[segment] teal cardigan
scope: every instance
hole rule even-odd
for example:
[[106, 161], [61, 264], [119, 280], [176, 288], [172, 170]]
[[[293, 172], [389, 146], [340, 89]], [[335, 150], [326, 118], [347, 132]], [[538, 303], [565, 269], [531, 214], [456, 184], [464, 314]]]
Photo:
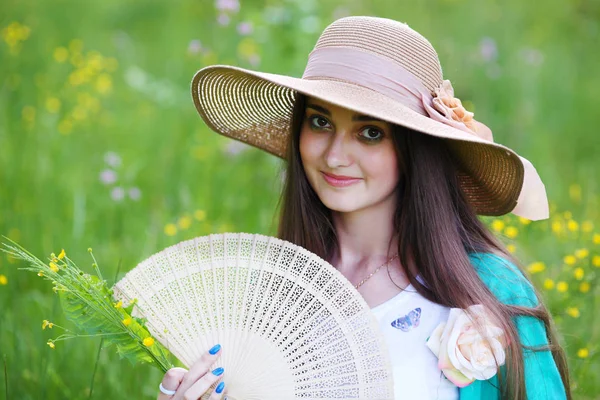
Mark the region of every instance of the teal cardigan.
[[[501, 303], [531, 307], [536, 305], [538, 301], [531, 285], [516, 266], [507, 260], [491, 253], [471, 253], [470, 259], [482, 280]], [[558, 370], [550, 351], [535, 352], [527, 349], [523, 349], [525, 367], [524, 371], [527, 396], [528, 400], [566, 399], [565, 390]], [[543, 322], [536, 318], [527, 316], [518, 316], [514, 319], [522, 344], [533, 346], [548, 345], [545, 328]], [[459, 390], [461, 400], [492, 400], [500, 398], [498, 387], [498, 380], [496, 376], [486, 381], [478, 380], [466, 387]]]

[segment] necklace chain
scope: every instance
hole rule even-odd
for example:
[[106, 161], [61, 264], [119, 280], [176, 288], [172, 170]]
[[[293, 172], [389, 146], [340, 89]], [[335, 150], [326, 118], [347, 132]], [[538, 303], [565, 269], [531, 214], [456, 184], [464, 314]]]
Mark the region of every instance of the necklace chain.
[[395, 259], [398, 255], [399, 254], [395, 254], [392, 258], [388, 259], [387, 261], [372, 272], [369, 275], [356, 285], [355, 286], [356, 290], [357, 289], [361, 286], [377, 272], [384, 266], [388, 265], [389, 263]]

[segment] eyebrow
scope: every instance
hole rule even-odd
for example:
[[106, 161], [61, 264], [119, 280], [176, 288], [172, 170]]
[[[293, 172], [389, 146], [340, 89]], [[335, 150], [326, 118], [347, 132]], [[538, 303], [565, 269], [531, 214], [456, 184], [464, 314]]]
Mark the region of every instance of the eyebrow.
[[[383, 122], [382, 120], [365, 115], [358, 114], [354, 114], [353, 118], [352, 116], [352, 121], [376, 121]], [[331, 116], [331, 112], [325, 108], [321, 106], [314, 104], [309, 104], [305, 107], [310, 108], [311, 108], [324, 114], [328, 116]]]

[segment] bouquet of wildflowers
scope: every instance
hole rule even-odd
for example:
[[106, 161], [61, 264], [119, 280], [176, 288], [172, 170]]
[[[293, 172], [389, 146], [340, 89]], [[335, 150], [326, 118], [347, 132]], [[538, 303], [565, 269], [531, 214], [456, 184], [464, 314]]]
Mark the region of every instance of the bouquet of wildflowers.
[[75, 324], [80, 332], [73, 332], [46, 320], [42, 322], [42, 329], [55, 327], [64, 330], [65, 333], [47, 342], [48, 346], [55, 348], [57, 342], [76, 337], [88, 337], [93, 336], [102, 337], [108, 345], [114, 344], [121, 358], [126, 358], [134, 364], [138, 362], [148, 362], [165, 372], [173, 366], [171, 353], [159, 342], [153, 338], [145, 326], [145, 319], [132, 316], [135, 300], [127, 307], [123, 307], [121, 301], [116, 302], [113, 298], [113, 293], [108, 284], [102, 277], [91, 248], [88, 250], [93, 260], [93, 266], [97, 275], [86, 274], [67, 256], [64, 249], [56, 256], [53, 252], [45, 263], [14, 242], [9, 239], [10, 244], [4, 243], [2, 250], [14, 258], [24, 260], [28, 265], [19, 269], [36, 272], [38, 276], [52, 282], [54, 292], [58, 294], [63, 309], [67, 318]]

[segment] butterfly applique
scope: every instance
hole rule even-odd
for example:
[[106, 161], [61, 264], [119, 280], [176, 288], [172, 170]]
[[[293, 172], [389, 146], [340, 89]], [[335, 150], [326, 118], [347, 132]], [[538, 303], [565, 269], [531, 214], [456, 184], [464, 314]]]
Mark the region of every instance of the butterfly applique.
[[406, 315], [394, 320], [391, 324], [392, 327], [402, 330], [403, 332], [407, 332], [415, 327], [419, 325], [421, 313], [421, 308], [416, 308], [411, 311]]

